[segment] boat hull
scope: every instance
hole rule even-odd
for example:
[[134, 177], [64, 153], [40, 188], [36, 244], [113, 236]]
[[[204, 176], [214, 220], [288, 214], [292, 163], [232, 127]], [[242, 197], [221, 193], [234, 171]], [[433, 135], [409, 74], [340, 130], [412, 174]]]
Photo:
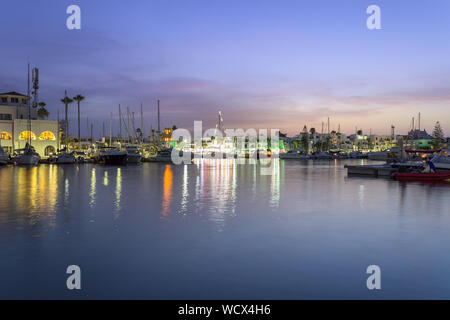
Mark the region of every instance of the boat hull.
[[401, 181], [441, 181], [450, 180], [450, 172], [440, 172], [436, 173], [394, 173], [392, 176], [394, 180]]
[[307, 156], [298, 154], [280, 153], [279, 156], [280, 159], [285, 159], [302, 160], [307, 160], [311, 157]]
[[137, 164], [142, 162], [142, 156], [138, 155], [128, 155], [127, 158], [127, 163], [133, 164]]
[[40, 159], [40, 157], [32, 155], [24, 155], [17, 157], [13, 158], [13, 162], [18, 165], [36, 165], [39, 163]]
[[75, 157], [71, 155], [62, 155], [58, 157], [55, 163], [58, 164], [74, 164], [76, 161]]
[[97, 162], [101, 164], [110, 165], [125, 165], [127, 162], [127, 155], [125, 154], [123, 155], [102, 155], [98, 157]]
[[450, 164], [442, 163], [436, 163], [434, 164], [437, 169], [450, 170]]
[[170, 163], [172, 162], [172, 158], [170, 157], [159, 157], [158, 156], [154, 157], [148, 158], [148, 162], [161, 162]]
[[0, 165], [5, 165], [7, 164], [9, 160], [9, 156], [7, 155], [0, 155]]

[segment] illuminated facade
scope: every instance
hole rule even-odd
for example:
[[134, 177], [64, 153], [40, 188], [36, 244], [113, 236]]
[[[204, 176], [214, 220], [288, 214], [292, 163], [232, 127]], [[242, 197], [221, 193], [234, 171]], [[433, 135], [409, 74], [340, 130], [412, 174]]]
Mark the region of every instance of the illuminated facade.
[[0, 93], [0, 144], [6, 152], [12, 155], [15, 150], [23, 148], [30, 137], [31, 139], [31, 144], [40, 155], [41, 157], [46, 158], [53, 152], [58, 150], [58, 139], [57, 135], [58, 129], [58, 125], [57, 121], [49, 120], [38, 120], [36, 108], [31, 108], [31, 131], [28, 125], [28, 97], [16, 92]]
[[165, 145], [165, 146], [169, 148], [175, 146], [175, 144], [172, 138], [172, 129], [168, 128], [165, 128], [163, 132], [161, 132], [161, 140]]

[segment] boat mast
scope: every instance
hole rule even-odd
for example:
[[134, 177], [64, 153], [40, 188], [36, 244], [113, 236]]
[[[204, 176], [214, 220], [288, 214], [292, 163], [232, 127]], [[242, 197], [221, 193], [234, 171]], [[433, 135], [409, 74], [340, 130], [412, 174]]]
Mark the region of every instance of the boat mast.
[[119, 139], [123, 138], [122, 137], [122, 122], [121, 107], [119, 103]]
[[143, 142], [145, 135], [144, 123], [143, 114], [143, 106], [141, 101], [141, 110], [140, 108], [141, 114], [141, 131], [142, 137], [141, 137], [142, 142]]
[[57, 141], [57, 151], [59, 154], [60, 146], [60, 120], [59, 109], [57, 109], [57, 121], [58, 125], [57, 128], [58, 126]]
[[129, 144], [131, 139], [130, 132], [130, 118], [129, 107], [127, 107], [127, 117], [128, 123], [127, 127], [128, 137], [128, 142]]
[[109, 142], [109, 146], [112, 146], [112, 120], [113, 114], [111, 111], [110, 116], [110, 127]]
[[28, 142], [31, 147], [31, 106], [30, 102], [31, 98], [30, 87], [30, 63], [28, 63], [28, 68], [27, 66], [28, 71], [27, 76], [27, 87], [28, 105]]
[[136, 113], [132, 112], [132, 123], [133, 131], [133, 135], [135, 139], [137, 138], [135, 126], [135, 114]]

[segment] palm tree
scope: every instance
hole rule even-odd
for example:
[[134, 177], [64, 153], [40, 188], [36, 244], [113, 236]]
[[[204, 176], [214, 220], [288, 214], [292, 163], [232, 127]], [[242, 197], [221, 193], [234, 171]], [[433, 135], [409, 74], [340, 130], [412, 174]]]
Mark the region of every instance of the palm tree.
[[66, 147], [66, 153], [68, 150], [68, 131], [69, 133], [68, 126], [68, 105], [73, 102], [73, 100], [67, 97], [67, 91], [65, 91], [65, 97], [60, 101], [64, 104], [65, 104], [65, 127], [66, 144], [65, 149]]
[[81, 149], [81, 142], [80, 125], [80, 102], [84, 100], [86, 98], [79, 94], [72, 99], [76, 101], [77, 101], [78, 107], [78, 137], [79, 149]]
[[46, 104], [45, 102], [40, 102], [39, 105], [38, 116], [41, 120], [42, 119], [48, 118], [49, 114], [48, 110], [45, 108]]

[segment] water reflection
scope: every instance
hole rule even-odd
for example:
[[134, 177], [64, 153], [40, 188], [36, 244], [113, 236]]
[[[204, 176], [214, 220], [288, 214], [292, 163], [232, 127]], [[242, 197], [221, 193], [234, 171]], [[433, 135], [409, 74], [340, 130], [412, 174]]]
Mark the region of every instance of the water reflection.
[[[280, 198], [280, 163], [279, 159], [275, 159], [272, 161], [271, 184], [271, 199], [270, 203], [272, 207], [277, 207], [279, 206]], [[284, 162], [282, 162], [283, 164], [284, 166]]]
[[90, 190], [89, 197], [90, 199], [89, 204], [92, 209], [95, 205], [96, 195], [96, 170], [97, 169], [93, 168], [91, 170], [91, 175]]
[[172, 165], [168, 164], [165, 167], [163, 181], [163, 191], [162, 206], [162, 210], [161, 214], [163, 217], [167, 217], [169, 215], [170, 211], [170, 205], [172, 198], [172, 188], [173, 178]]
[[55, 213], [57, 205], [58, 189], [58, 174], [56, 169], [52, 166], [42, 166], [41, 168], [35, 167], [22, 167], [0, 168], [0, 224], [5, 223], [9, 220], [12, 219], [20, 224], [36, 225], [40, 222], [46, 221], [50, 227], [55, 225]]
[[183, 172], [183, 177], [182, 192], [181, 205], [181, 209], [180, 211], [182, 215], [186, 215], [187, 214], [188, 204], [188, 195], [189, 197], [188, 184], [189, 180], [188, 173], [188, 165], [184, 165]]
[[236, 212], [238, 165], [236, 159], [198, 159], [196, 162], [197, 173], [195, 187], [194, 203], [197, 211], [207, 210], [209, 219], [215, 223], [219, 231], [223, 230], [227, 216], [234, 216]]
[[103, 184], [104, 186], [108, 186], [109, 182], [108, 175], [108, 171], [105, 170], [103, 180]]
[[117, 212], [120, 212], [121, 210], [121, 204], [122, 184], [122, 175], [121, 168], [117, 168], [116, 175], [116, 179], [115, 198], [115, 206], [116, 212], [115, 218], [119, 217]]
[[[244, 165], [233, 159], [200, 159], [193, 165], [176, 166], [168, 164], [145, 164], [140, 167], [104, 167], [88, 165], [65, 166], [43, 165], [36, 167], [11, 167], [0, 168], [0, 225], [12, 220], [20, 224], [35, 225], [44, 220], [55, 227], [58, 210], [64, 212], [64, 222], [72, 214], [81, 210], [83, 204], [97, 214], [105, 209], [108, 213], [100, 216], [116, 219], [127, 209], [127, 213], [136, 210], [149, 210], [167, 222], [171, 222], [183, 216], [190, 219], [198, 219], [210, 221], [215, 230], [222, 231], [232, 219], [247, 214], [251, 211], [259, 212], [274, 211], [278, 213], [293, 212], [290, 208], [321, 212], [325, 203], [333, 202], [335, 207], [353, 207], [368, 209], [374, 206], [374, 200], [382, 198], [400, 213], [408, 213], [411, 209], [411, 203], [415, 203], [422, 197], [420, 204], [432, 207], [441, 202], [442, 185], [408, 184], [397, 183], [389, 180], [375, 179], [347, 178], [343, 167], [344, 163], [339, 161], [321, 162], [304, 162], [269, 159], [265, 162], [247, 161]], [[263, 166], [271, 171], [261, 172]], [[148, 209], [148, 203], [153, 203], [152, 208]]]

